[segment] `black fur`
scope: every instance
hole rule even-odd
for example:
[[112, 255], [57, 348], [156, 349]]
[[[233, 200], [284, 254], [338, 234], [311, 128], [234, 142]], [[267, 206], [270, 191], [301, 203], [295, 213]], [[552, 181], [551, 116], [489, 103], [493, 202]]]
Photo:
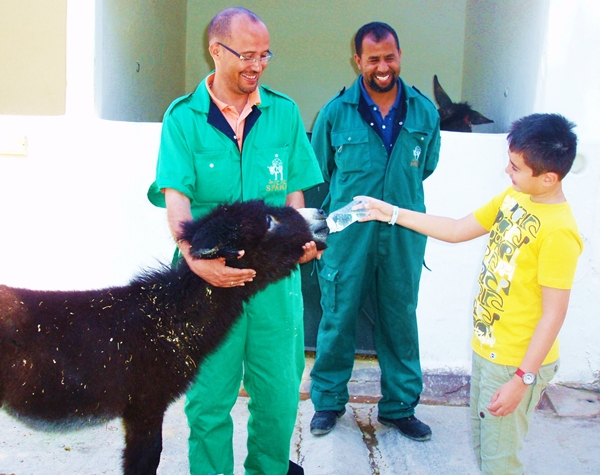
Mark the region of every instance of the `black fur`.
[[438, 112], [440, 116], [440, 129], [445, 131], [468, 132], [472, 132], [472, 125], [478, 125], [491, 123], [495, 122], [487, 118], [477, 111], [473, 110], [468, 102], [464, 102], [454, 103], [441, 86], [436, 75], [434, 75], [433, 82], [435, 99], [439, 107]]
[[[196, 375], [200, 361], [217, 347], [241, 312], [243, 303], [270, 283], [289, 275], [303, 253], [302, 245], [314, 239], [322, 250], [326, 233], [324, 214], [320, 216], [312, 233], [306, 220], [290, 207], [268, 207], [261, 200], [221, 206], [205, 218], [186, 224], [182, 237], [191, 244], [194, 258], [226, 257], [230, 266], [256, 269], [255, 280], [242, 287], [216, 289], [192, 273], [184, 261], [176, 270], [165, 267], [139, 276], [127, 286], [85, 291], [40, 291], [0, 286], [0, 402], [10, 414], [33, 427], [48, 430], [65, 430], [77, 425], [101, 422], [121, 416], [125, 429], [125, 449], [123, 455], [123, 470], [126, 475], [156, 474], [162, 448], [162, 429], [163, 415], [169, 404], [184, 393]], [[238, 260], [238, 250], [245, 250], [244, 256]]]

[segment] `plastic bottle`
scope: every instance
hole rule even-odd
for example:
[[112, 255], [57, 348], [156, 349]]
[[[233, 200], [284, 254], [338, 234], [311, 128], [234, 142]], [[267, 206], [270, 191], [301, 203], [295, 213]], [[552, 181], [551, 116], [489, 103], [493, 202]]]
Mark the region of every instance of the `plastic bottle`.
[[[362, 200], [353, 200], [353, 201], [340, 209], [330, 213], [326, 220], [330, 233], [341, 231], [362, 217], [368, 215], [369, 210], [358, 205], [362, 205], [366, 202]], [[357, 209], [351, 209], [357, 206]]]

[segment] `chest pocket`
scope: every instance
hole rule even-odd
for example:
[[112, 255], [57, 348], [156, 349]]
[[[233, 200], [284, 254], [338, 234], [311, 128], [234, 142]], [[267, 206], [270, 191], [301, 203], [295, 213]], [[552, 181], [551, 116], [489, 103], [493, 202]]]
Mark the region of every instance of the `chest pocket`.
[[421, 128], [406, 126], [403, 129], [404, 135], [404, 139], [402, 144], [404, 161], [404, 166], [418, 169], [422, 169], [422, 165], [425, 159], [427, 150], [432, 136], [433, 131]]
[[200, 151], [194, 152], [194, 158], [197, 177], [197, 181], [195, 189], [195, 198], [198, 202], [213, 203], [219, 203], [233, 201], [239, 198], [240, 180], [240, 159], [233, 153], [231, 148], [223, 148], [221, 149], [205, 149]]
[[331, 137], [331, 143], [335, 153], [335, 160], [337, 167], [342, 173], [353, 172], [363, 172], [370, 167], [369, 141], [368, 136], [368, 129], [356, 129], [340, 132], [332, 132]]

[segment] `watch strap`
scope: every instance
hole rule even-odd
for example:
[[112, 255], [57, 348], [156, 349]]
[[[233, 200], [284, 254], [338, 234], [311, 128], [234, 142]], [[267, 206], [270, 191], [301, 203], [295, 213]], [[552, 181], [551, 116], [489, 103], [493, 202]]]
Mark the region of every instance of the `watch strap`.
[[518, 367], [515, 374], [521, 378], [525, 375], [525, 372], [519, 368]]

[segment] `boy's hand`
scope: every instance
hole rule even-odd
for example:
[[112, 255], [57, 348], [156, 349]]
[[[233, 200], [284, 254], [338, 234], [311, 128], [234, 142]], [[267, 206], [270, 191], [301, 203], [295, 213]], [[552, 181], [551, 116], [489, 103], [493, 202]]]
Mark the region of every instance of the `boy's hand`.
[[366, 216], [359, 218], [358, 222], [363, 222], [376, 220], [384, 222], [389, 222], [393, 212], [393, 206], [383, 201], [367, 196], [357, 196], [353, 199], [363, 201], [364, 205], [356, 206], [356, 208], [365, 208], [369, 210], [369, 212]]
[[509, 415], [515, 410], [523, 398], [527, 390], [527, 386], [523, 382], [518, 376], [514, 376], [513, 378], [499, 388], [493, 396], [491, 402], [487, 407], [489, 411], [493, 416], [498, 417]]

